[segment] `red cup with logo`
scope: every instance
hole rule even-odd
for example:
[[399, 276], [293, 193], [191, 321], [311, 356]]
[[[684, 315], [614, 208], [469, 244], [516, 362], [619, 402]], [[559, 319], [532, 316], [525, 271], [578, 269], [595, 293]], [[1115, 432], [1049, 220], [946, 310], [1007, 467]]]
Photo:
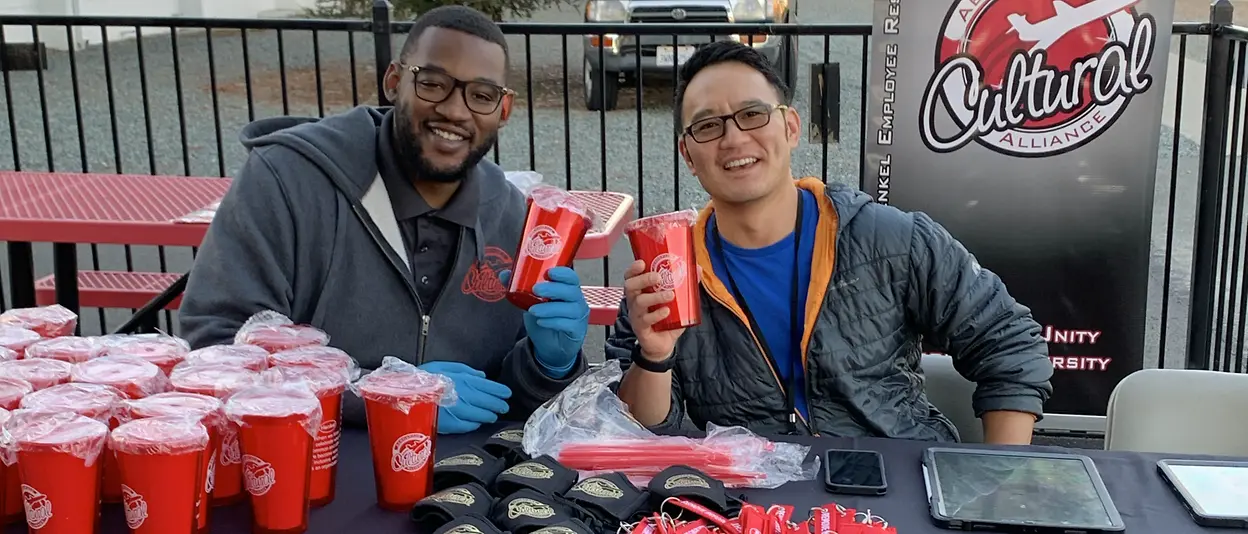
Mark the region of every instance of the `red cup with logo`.
[[14, 352], [17, 358], [7, 358], [10, 359], [20, 359], [24, 357], [25, 349], [30, 345], [44, 339], [38, 333], [28, 329], [12, 325], [0, 324], [0, 348]]
[[268, 310], [254, 315], [245, 322], [235, 335], [235, 344], [253, 345], [260, 346], [270, 353], [274, 353], [299, 347], [328, 345], [329, 337], [325, 332], [309, 325], [299, 325], [279, 313]]
[[15, 308], [0, 314], [0, 325], [11, 325], [34, 331], [44, 338], [49, 338], [72, 335], [76, 329], [78, 317], [74, 312], [58, 304], [48, 306], [31, 308]]
[[191, 366], [222, 365], [239, 367], [258, 372], [263, 371], [269, 367], [269, 352], [261, 347], [253, 345], [214, 345], [195, 350], [187, 354], [183, 364]]
[[[21, 402], [21, 408], [52, 413], [63, 412], [71, 412], [100, 421], [114, 429], [119, 423], [117, 414], [125, 397], [122, 392], [108, 385], [85, 383], [67, 383], [37, 391], [25, 396]], [[121, 498], [120, 475], [114, 456], [106, 453], [102, 460], [103, 476], [102, 497], [105, 502], [119, 502]]]
[[30, 532], [44, 534], [89, 534], [97, 531], [100, 505], [101, 461], [109, 429], [103, 422], [71, 412], [44, 412], [33, 410], [19, 410], [13, 414], [6, 428], [10, 435], [5, 462], [15, 459], [20, 473], [22, 496], [25, 516]]
[[[17, 466], [7, 464], [3, 461], [5, 456], [0, 452], [0, 525], [15, 523], [23, 519], [23, 505], [21, 495], [20, 473]], [[13, 414], [7, 409], [0, 408], [0, 429], [3, 429]]]
[[312, 391], [321, 403], [321, 424], [316, 433], [312, 455], [311, 490], [309, 496], [310, 506], [314, 508], [326, 505], [334, 500], [341, 429], [342, 395], [349, 383], [345, 371], [315, 367], [275, 367], [265, 372], [266, 381], [288, 384], [301, 382]]
[[431, 493], [434, 455], [439, 405], [453, 404], [456, 400], [453, 384], [443, 376], [426, 372], [396, 358], [388, 356], [383, 359], [382, 366], [351, 385], [353, 392], [364, 399], [378, 503], [382, 509], [404, 511]]
[[300, 533], [306, 531], [308, 523], [309, 497], [312, 485], [312, 453], [316, 434], [321, 422], [321, 403], [304, 384], [267, 384], [242, 390], [230, 397], [225, 406], [227, 418], [238, 426], [243, 457], [244, 486], [250, 497], [253, 513], [253, 533]]
[[349, 382], [359, 377], [359, 367], [356, 360], [340, 349], [327, 346], [307, 346], [275, 353], [268, 357], [269, 367], [313, 367], [336, 371], [344, 374]]
[[[169, 378], [175, 391], [210, 396], [223, 401], [238, 391], [258, 383], [260, 374], [243, 368], [220, 365], [191, 366], [184, 363], [176, 367]], [[212, 500], [213, 506], [234, 504], [247, 498], [243, 488], [242, 455], [239, 443], [238, 426], [228, 420], [221, 428], [221, 441], [214, 473]]]
[[74, 365], [71, 371], [71, 381], [76, 382], [108, 385], [118, 389], [131, 398], [139, 398], [171, 390], [169, 380], [159, 367], [143, 359], [131, 356], [110, 355], [104, 356]]
[[0, 408], [7, 410], [14, 410], [18, 409], [21, 399], [34, 390], [33, 386], [25, 380], [18, 378], [13, 378], [5, 376], [0, 376]]
[[99, 338], [91, 337], [65, 336], [38, 341], [28, 346], [25, 351], [25, 359], [38, 359], [42, 358], [62, 361], [73, 364], [84, 362], [102, 355], [103, 346]]
[[626, 232], [635, 259], [643, 261], [648, 272], [658, 273], [660, 277], [659, 285], [646, 289], [648, 293], [659, 291], [673, 291], [674, 299], [666, 304], [652, 307], [650, 312], [662, 307], [668, 307], [669, 315], [652, 326], [655, 331], [669, 331], [698, 325], [701, 321], [700, 290], [694, 244], [693, 230], [697, 214], [690, 209], [637, 219], [626, 226]]
[[46, 359], [23, 359], [11, 361], [0, 362], [0, 377], [18, 378], [27, 382], [36, 390], [44, 389], [56, 385], [68, 383], [71, 375], [72, 365], [62, 361]]
[[161, 416], [139, 419], [123, 424], [111, 431], [108, 445], [115, 455], [121, 471], [121, 486], [124, 517], [132, 534], [196, 534], [199, 530], [197, 514], [203, 486], [203, 459], [210, 442], [207, 430], [196, 417]]
[[207, 532], [210, 517], [211, 499], [214, 487], [217, 458], [220, 449], [221, 435], [226, 424], [222, 402], [214, 397], [192, 393], [168, 392], [154, 395], [140, 399], [124, 401], [124, 414], [133, 419], [160, 417], [193, 418], [203, 424], [208, 433], [209, 441], [201, 460], [199, 476], [200, 480], [198, 498], [198, 528], [200, 532]]
[[172, 336], [149, 334], [138, 334], [134, 335], [112, 335], [103, 337], [104, 345], [101, 356], [125, 356], [134, 357], [148, 362], [158, 367], [167, 376], [171, 373], [174, 367], [183, 361], [190, 350], [189, 345], [186, 341]]
[[523, 234], [515, 256], [515, 265], [512, 271], [506, 298], [519, 308], [526, 310], [533, 305], [547, 300], [535, 295], [532, 290], [536, 284], [545, 280], [547, 271], [556, 266], [571, 266], [584, 237], [592, 227], [593, 219], [588, 208], [568, 192], [549, 186], [537, 186], [530, 192], [528, 211]]

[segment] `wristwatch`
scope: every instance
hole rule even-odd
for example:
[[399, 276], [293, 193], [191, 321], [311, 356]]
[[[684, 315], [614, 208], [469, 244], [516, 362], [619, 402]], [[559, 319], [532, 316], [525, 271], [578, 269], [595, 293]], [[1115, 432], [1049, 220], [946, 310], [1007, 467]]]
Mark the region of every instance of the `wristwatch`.
[[641, 349], [639, 344], [635, 344], [631, 352], [631, 362], [642, 369], [654, 373], [662, 373], [670, 371], [675, 367], [676, 358], [675, 349], [669, 357], [659, 362], [653, 362], [645, 358], [641, 354]]

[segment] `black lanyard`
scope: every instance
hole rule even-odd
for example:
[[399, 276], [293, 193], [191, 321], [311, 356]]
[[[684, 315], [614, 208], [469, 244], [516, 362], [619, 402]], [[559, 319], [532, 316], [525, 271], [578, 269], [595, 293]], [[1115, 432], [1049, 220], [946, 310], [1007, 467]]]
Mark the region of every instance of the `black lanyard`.
[[[799, 324], [800, 280], [801, 239], [802, 235], [804, 194], [799, 189], [794, 236], [794, 254], [792, 272], [792, 288], [790, 310], [790, 333], [792, 346], [800, 359], [801, 356], [801, 343], [804, 325]], [[758, 338], [765, 356], [779, 378], [780, 371], [778, 362], [732, 275], [716, 221], [712, 232], [733, 296], [746, 316], [750, 327]], [[790, 384], [788, 388], [782, 388], [785, 394], [791, 432], [797, 433], [796, 388], [805, 387], [799, 380], [798, 374], [790, 368]]]

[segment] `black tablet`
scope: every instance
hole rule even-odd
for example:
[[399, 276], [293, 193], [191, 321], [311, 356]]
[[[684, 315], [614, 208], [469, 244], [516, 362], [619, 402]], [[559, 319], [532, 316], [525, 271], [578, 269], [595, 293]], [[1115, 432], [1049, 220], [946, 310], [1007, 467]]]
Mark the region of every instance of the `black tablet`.
[[1083, 455], [980, 449], [929, 448], [924, 452], [923, 467], [931, 515], [938, 526], [959, 530], [983, 529], [1008, 531], [1121, 532], [1125, 527], [1092, 460]]
[[1164, 459], [1157, 463], [1158, 469], [1164, 479], [1181, 500], [1198, 525], [1215, 527], [1248, 528], [1248, 461], [1211, 461]]

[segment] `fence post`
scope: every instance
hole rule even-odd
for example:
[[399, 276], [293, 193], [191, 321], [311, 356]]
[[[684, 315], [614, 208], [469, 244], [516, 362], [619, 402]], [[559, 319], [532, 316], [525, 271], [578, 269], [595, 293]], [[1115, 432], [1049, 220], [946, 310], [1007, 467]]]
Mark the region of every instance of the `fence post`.
[[374, 37], [376, 80], [378, 105], [383, 106], [393, 105], [385, 95], [384, 84], [386, 70], [392, 59], [391, 20], [391, 5], [388, 0], [374, 0], [372, 11], [372, 29]]
[[1210, 21], [1212, 28], [1207, 54], [1204, 99], [1204, 118], [1201, 137], [1201, 164], [1198, 182], [1197, 217], [1192, 278], [1192, 291], [1186, 367], [1190, 369], [1209, 369], [1214, 325], [1220, 318], [1214, 317], [1215, 292], [1223, 289], [1216, 287], [1216, 260], [1219, 244], [1219, 222], [1222, 210], [1222, 193], [1226, 179], [1225, 174], [1227, 120], [1230, 113], [1230, 96], [1231, 70], [1230, 41], [1220, 36], [1222, 26], [1232, 24], [1233, 8], [1230, 0], [1214, 0], [1210, 7]]

